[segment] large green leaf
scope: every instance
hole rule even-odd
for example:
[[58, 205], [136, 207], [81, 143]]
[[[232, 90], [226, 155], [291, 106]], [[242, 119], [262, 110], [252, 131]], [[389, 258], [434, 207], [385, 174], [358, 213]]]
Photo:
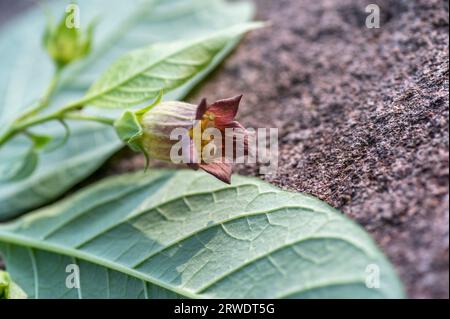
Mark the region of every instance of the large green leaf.
[[168, 90], [178, 87], [197, 74], [210, 64], [214, 57], [226, 47], [228, 43], [243, 33], [262, 25], [256, 22], [237, 25], [199, 39], [185, 40], [155, 44], [145, 48], [136, 50], [124, 55], [107, 70], [93, 85], [82, 100], [82, 103], [101, 107], [124, 108], [134, 106], [154, 98], [158, 95], [162, 88]]
[[[156, 298], [161, 297], [306, 298], [311, 297], [398, 298], [403, 296], [402, 287], [390, 264], [363, 230], [330, 206], [310, 196], [284, 191], [256, 179], [234, 176], [231, 187], [201, 172], [160, 170], [109, 178], [58, 203], [23, 217], [8, 225], [0, 226], [0, 249], [4, 255], [8, 272], [31, 298]], [[74, 263], [80, 268], [80, 289], [66, 289], [66, 266]], [[367, 288], [366, 283], [374, 275], [379, 275], [379, 288]]]
[[[58, 107], [82, 97], [98, 77], [119, 57], [128, 51], [159, 42], [174, 41], [204, 37], [212, 33], [249, 20], [252, 16], [252, 6], [248, 3], [228, 3], [223, 0], [156, 0], [152, 1], [132, 0], [98, 0], [94, 1], [80, 0], [79, 4], [82, 27], [96, 17], [100, 18], [95, 34], [95, 42], [92, 54], [85, 60], [77, 62], [68, 69], [63, 77], [63, 84], [59, 86], [52, 108]], [[93, 172], [122, 145], [118, 140], [113, 130], [99, 124], [74, 122], [70, 124], [72, 135], [65, 146], [51, 153], [41, 155], [36, 171], [25, 180], [10, 182], [0, 181], [0, 220], [7, 219], [57, 198], [72, 186]], [[45, 27], [45, 15], [41, 9], [32, 9], [15, 21], [5, 26], [0, 32], [0, 134], [4, 131], [21, 110], [38, 98], [51, 78], [52, 68], [51, 63], [41, 47], [41, 34]], [[181, 99], [219, 63], [236, 44], [233, 40], [192, 78], [180, 87], [165, 93], [165, 99]], [[0, 173], [9, 167], [12, 162], [19, 161], [21, 156], [30, 148], [27, 138], [19, 137], [0, 149]], [[65, 132], [58, 122], [41, 126], [36, 132], [54, 135], [62, 139]], [[48, 4], [55, 16], [61, 16], [64, 11], [65, 1], [54, 1]]]

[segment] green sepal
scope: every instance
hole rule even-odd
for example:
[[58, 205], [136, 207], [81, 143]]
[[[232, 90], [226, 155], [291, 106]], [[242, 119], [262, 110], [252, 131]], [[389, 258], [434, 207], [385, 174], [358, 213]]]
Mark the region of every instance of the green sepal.
[[137, 110], [126, 110], [114, 123], [114, 127], [120, 139], [129, 145], [132, 150], [136, 151], [142, 151], [146, 153], [142, 146], [141, 139], [144, 133], [143, 129], [140, 123], [141, 117], [153, 107], [161, 102], [163, 94], [163, 89], [158, 94], [154, 101], [149, 105], [141, 109]]
[[163, 95], [163, 90], [161, 89], [153, 102], [149, 105], [143, 108], [136, 111], [136, 114], [139, 116], [141, 116], [153, 108], [153, 107], [157, 105], [161, 102]]
[[127, 110], [114, 123], [114, 127], [119, 138], [127, 144], [133, 151], [137, 152], [141, 152], [144, 154], [146, 161], [145, 170], [147, 170], [149, 166], [149, 157], [148, 153], [145, 149], [142, 144], [142, 137], [144, 133], [143, 129], [139, 122], [139, 118], [135, 111]]
[[135, 112], [130, 110], [126, 110], [114, 123], [114, 127], [119, 138], [126, 143], [132, 150], [137, 152], [142, 151], [141, 140], [142, 135], [143, 137], [143, 129], [139, 122], [138, 118]]
[[42, 46], [47, 49], [49, 45], [51, 40], [54, 36], [56, 30], [54, 18], [48, 9], [47, 7], [45, 11], [46, 19], [46, 24], [44, 32], [42, 38]]
[[140, 123], [143, 115], [155, 106], [161, 102], [163, 95], [163, 90], [160, 90], [154, 101], [149, 105], [141, 109], [137, 110], [126, 110], [114, 123], [114, 127], [119, 138], [127, 144], [133, 151], [137, 152], [141, 152], [144, 154], [146, 161], [145, 170], [147, 170], [149, 166], [149, 155], [143, 146], [142, 142], [142, 138], [144, 134], [144, 131]]
[[80, 45], [80, 56], [82, 57], [86, 56], [91, 52], [93, 40], [94, 30], [97, 24], [98, 20], [96, 17], [95, 19], [90, 22], [87, 28], [85, 33], [82, 35], [82, 39]]

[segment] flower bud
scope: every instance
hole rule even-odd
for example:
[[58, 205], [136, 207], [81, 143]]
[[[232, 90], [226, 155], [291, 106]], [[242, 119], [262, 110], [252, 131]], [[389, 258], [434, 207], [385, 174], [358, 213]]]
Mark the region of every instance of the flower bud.
[[43, 37], [43, 44], [51, 58], [59, 68], [63, 67], [78, 59], [85, 57], [89, 53], [91, 49], [94, 25], [93, 23], [90, 24], [85, 32], [81, 32], [76, 26], [68, 23], [68, 19], [70, 19], [70, 14], [66, 13], [58, 25], [54, 25], [50, 20], [47, 24], [47, 27]]
[[193, 127], [198, 106], [197, 105], [174, 101], [172, 102], [163, 102], [144, 114], [141, 119], [141, 123], [144, 133], [142, 139], [144, 149], [147, 151], [150, 157], [161, 160], [170, 161], [171, 159], [170, 153], [172, 148], [177, 141], [178, 140], [171, 140], [170, 136], [174, 129], [184, 129], [187, 131]]

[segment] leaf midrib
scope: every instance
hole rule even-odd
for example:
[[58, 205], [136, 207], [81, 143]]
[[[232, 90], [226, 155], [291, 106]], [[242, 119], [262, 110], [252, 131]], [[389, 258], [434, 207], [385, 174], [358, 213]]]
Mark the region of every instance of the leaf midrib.
[[[200, 39], [195, 42], [187, 43], [190, 45], [186, 45], [172, 53], [165, 55], [156, 61], [152, 64], [144, 67], [138, 71], [134, 74], [119, 82], [113, 86], [107, 89], [97, 92], [96, 94], [90, 95], [89, 94], [83, 98], [75, 102], [77, 104], [81, 104], [90, 102], [102, 96], [103, 95], [107, 94], [128, 82], [138, 77], [143, 73], [156, 66], [160, 64], [165, 60], [181, 52], [182, 51], [195, 46], [208, 39], [213, 37], [211, 36], [205, 37]], [[213, 59], [209, 59], [208, 64], [209, 62]]]
[[[255, 257], [229, 272], [223, 274], [210, 282], [199, 290], [194, 292], [184, 292], [177, 288], [168, 285], [160, 281], [146, 275], [134, 269], [151, 257], [171, 247], [175, 243], [171, 243], [162, 249], [152, 253], [149, 257], [139, 261], [136, 265], [130, 266], [125, 266], [97, 256], [91, 253], [82, 251], [79, 246], [73, 248], [43, 240], [15, 234], [9, 232], [5, 232], [0, 229], [0, 240], [29, 248], [35, 248], [68, 256], [73, 258], [77, 258], [106, 267], [149, 282], [181, 295], [184, 295], [190, 298], [201, 298], [200, 292], [204, 291], [214, 283], [218, 282], [245, 266], [270, 254], [277, 250], [291, 246], [293, 243], [289, 242], [267, 252], [260, 256]], [[218, 223], [212, 224], [193, 233], [188, 234], [181, 239], [177, 240], [177, 243], [198, 233], [213, 227], [217, 227], [228, 222], [244, 218], [273, 213], [279, 211], [280, 207], [267, 211], [262, 211], [248, 212], [242, 215], [234, 216], [225, 219]], [[314, 210], [297, 205], [299, 206], [283, 207], [283, 209], [288, 208], [297, 208], [310, 211]], [[307, 237], [294, 240], [294, 243], [314, 238]], [[93, 238], [104, 233], [103, 231]]]
[[[194, 291], [182, 290], [178, 288], [168, 285], [163, 282], [158, 280], [130, 267], [102, 258], [81, 250], [67, 247], [62, 245], [39, 240], [31, 239], [29, 237], [10, 233], [6, 233], [0, 230], [0, 239], [4, 242], [21, 246], [32, 250], [33, 248], [64, 255], [76, 259], [76, 258], [105, 267], [107, 269], [111, 269], [153, 284], [173, 292], [177, 294], [185, 296], [189, 298], [205, 298], [205, 295], [200, 295], [217, 283], [218, 283], [232, 274], [249, 265], [276, 252], [287, 248], [299, 243], [311, 240], [330, 239], [334, 239], [347, 242], [367, 255], [366, 250], [345, 238], [345, 237], [324, 235], [318, 236], [313, 235], [289, 241], [258, 256], [250, 259], [237, 267], [213, 279], [200, 288]], [[322, 227], [331, 221], [329, 220], [320, 227]], [[222, 225], [220, 224], [214, 226]]]
[[[131, 188], [121, 192], [119, 192], [112, 196], [107, 197], [95, 204], [85, 208], [82, 212], [71, 217], [63, 221], [55, 227], [48, 230], [48, 232], [41, 235], [40, 239], [45, 240], [60, 229], [74, 221], [91, 211], [97, 209], [118, 199], [126, 198], [126, 197], [135, 192], [151, 186], [153, 184], [164, 180], [168, 178], [168, 176], [162, 173], [161, 176], [153, 178], [143, 183], [135, 188]], [[83, 246], [86, 243], [102, 235], [119, 224], [120, 223], [127, 222], [134, 218], [151, 211], [167, 203], [171, 203], [188, 196], [195, 196], [208, 194], [212, 191], [204, 191], [202, 192], [194, 192], [172, 198], [163, 203], [157, 202], [153, 205], [140, 210], [139, 209], [133, 210], [130, 214], [126, 216], [117, 223], [106, 228], [102, 229], [102, 231], [96, 234], [84, 242], [78, 244], [76, 248]], [[219, 192], [229, 188], [226, 187], [220, 187], [212, 192]], [[236, 188], [255, 184], [242, 184], [234, 186]], [[136, 205], [138, 209], [142, 203], [138, 205]], [[84, 200], [84, 198], [80, 198], [79, 200]], [[84, 195], [90, 195], [89, 193]], [[152, 194], [153, 197], [156, 194]]]
[[33, 248], [84, 260], [88, 262], [93, 263], [142, 280], [163, 288], [180, 295], [182, 295], [188, 298], [197, 299], [204, 297], [195, 293], [187, 290], [182, 290], [166, 284], [165, 283], [136, 270], [132, 269], [128, 267], [111, 261], [82, 251], [58, 244], [37, 240], [24, 236], [10, 233], [6, 233], [0, 229], [0, 240], [4, 242], [28, 248]]
[[[70, 105], [77, 105], [90, 102], [116, 89], [126, 83], [138, 77], [143, 73], [156, 66], [164, 62], [164, 60], [168, 59], [187, 49], [200, 45], [202, 45], [206, 50], [210, 50], [202, 43], [213, 38], [222, 36], [228, 38], [230, 40], [252, 29], [262, 25], [261, 23], [253, 22], [248, 22], [246, 23], [236, 24], [230, 27], [197, 39], [191, 42], [187, 42], [179, 48], [170, 53], [163, 56], [150, 65], [146, 66], [142, 68], [134, 74], [119, 82], [111, 87], [98, 92], [96, 94], [90, 95], [89, 90], [87, 95], [79, 100]], [[211, 62], [214, 58], [227, 44], [226, 44], [220, 49], [215, 51], [208, 60], [207, 64]], [[236, 32], [235, 30], [240, 24], [243, 28]], [[189, 78], [195, 77], [194, 76], [199, 73], [194, 73]], [[226, 31], [233, 31], [229, 35]], [[94, 88], [96, 83], [92, 84]], [[179, 42], [181, 45], [184, 41]]]

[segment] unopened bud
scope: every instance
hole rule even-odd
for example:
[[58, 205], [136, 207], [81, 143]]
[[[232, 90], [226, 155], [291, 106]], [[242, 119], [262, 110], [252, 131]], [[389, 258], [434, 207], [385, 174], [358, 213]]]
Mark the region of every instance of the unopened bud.
[[43, 44], [50, 56], [58, 67], [63, 67], [78, 59], [82, 58], [89, 54], [92, 45], [92, 41], [94, 26], [92, 22], [84, 32], [79, 30], [76, 25], [68, 23], [70, 17], [70, 13], [66, 13], [58, 25], [55, 25], [49, 20], [43, 39]]

